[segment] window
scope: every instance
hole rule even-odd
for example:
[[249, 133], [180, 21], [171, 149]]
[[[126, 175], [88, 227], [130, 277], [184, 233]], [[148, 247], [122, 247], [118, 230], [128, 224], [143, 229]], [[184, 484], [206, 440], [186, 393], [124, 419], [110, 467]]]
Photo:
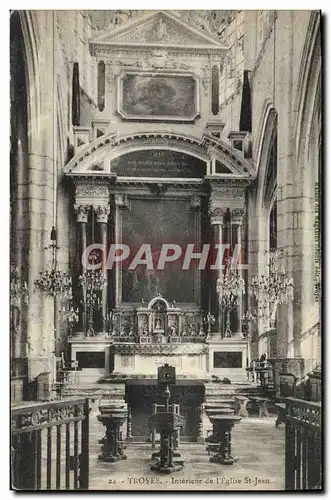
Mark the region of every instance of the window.
[[215, 64], [212, 68], [212, 107], [211, 107], [213, 115], [217, 115], [219, 112], [219, 67]]
[[105, 105], [105, 65], [104, 61], [100, 61], [98, 64], [98, 108], [101, 113], [104, 109]]
[[277, 249], [277, 202], [275, 201], [272, 206], [269, 217], [269, 251], [273, 251]]
[[79, 70], [79, 66], [77, 62], [76, 61], [73, 65], [72, 89], [72, 125], [75, 126], [79, 126], [80, 124], [80, 93]]

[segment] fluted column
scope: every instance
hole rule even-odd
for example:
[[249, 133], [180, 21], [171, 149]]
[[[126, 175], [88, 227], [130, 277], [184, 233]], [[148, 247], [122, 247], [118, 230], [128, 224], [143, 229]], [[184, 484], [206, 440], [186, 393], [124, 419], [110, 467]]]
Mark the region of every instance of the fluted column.
[[[218, 259], [223, 259], [224, 252], [221, 246], [224, 243], [223, 238], [223, 231], [224, 217], [226, 213], [226, 208], [220, 207], [214, 207], [212, 206], [210, 210], [210, 215], [211, 225], [215, 227], [214, 240], [215, 244], [219, 244], [216, 260], [214, 265], [218, 264], [216, 271], [216, 280], [222, 280], [223, 270], [221, 261], [217, 262]], [[220, 289], [218, 296], [218, 327], [219, 333], [223, 334], [223, 322], [221, 302], [222, 302], [222, 293]]]
[[106, 333], [106, 322], [108, 302], [108, 272], [107, 267], [108, 245], [108, 218], [110, 213], [110, 209], [109, 204], [105, 205], [99, 205], [93, 207], [95, 212], [100, 231], [100, 242], [103, 246], [102, 269], [105, 279], [105, 284], [102, 290], [102, 331]]
[[[236, 208], [231, 210], [231, 225], [236, 226], [236, 234], [237, 248], [240, 253], [239, 255], [240, 259], [238, 259], [239, 263], [238, 273], [242, 278], [242, 267], [241, 269], [242, 262], [241, 258], [242, 254], [242, 227], [244, 214], [244, 210]], [[239, 333], [242, 333], [242, 324], [243, 302], [243, 298], [241, 294], [238, 303], [238, 307], [237, 311], [238, 317], [238, 329]]]
[[[79, 252], [80, 272], [82, 275], [85, 274], [86, 270], [85, 266], [81, 262], [82, 255], [86, 248], [87, 244], [87, 231], [86, 233], [88, 217], [90, 206], [91, 205], [75, 204], [75, 210], [77, 219], [77, 223], [79, 227], [80, 240], [79, 245]], [[82, 291], [83, 306], [82, 327], [85, 334], [87, 330], [86, 297], [86, 290], [84, 287]]]

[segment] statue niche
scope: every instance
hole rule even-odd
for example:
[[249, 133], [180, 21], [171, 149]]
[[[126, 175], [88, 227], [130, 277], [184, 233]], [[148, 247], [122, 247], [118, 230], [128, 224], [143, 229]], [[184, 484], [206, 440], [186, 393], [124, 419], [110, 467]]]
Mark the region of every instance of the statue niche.
[[137, 308], [138, 326], [138, 337], [140, 343], [169, 343], [169, 337], [173, 338], [179, 336], [179, 314], [180, 310], [173, 306], [171, 306], [160, 294], [149, 302], [147, 307], [141, 307]]

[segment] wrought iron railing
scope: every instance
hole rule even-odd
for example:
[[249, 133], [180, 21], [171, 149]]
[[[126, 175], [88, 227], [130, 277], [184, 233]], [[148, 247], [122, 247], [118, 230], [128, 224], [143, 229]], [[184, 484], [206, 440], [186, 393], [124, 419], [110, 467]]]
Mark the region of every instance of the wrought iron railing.
[[293, 398], [286, 398], [286, 446], [285, 469], [285, 486], [286, 490], [313, 490], [322, 488], [322, 457], [321, 434], [321, 404]]
[[88, 489], [89, 479], [89, 406], [88, 399], [82, 398], [73, 398], [54, 402], [22, 404], [11, 409], [11, 487], [16, 490], [64, 490]]

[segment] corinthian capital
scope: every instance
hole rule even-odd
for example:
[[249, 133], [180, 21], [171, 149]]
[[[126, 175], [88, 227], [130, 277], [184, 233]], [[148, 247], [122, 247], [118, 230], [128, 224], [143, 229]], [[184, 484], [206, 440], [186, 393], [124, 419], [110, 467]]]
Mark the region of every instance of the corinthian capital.
[[107, 223], [110, 211], [110, 207], [108, 203], [107, 205], [101, 205], [93, 206], [97, 218], [97, 222], [102, 223]]
[[242, 225], [244, 216], [244, 209], [241, 208], [231, 209], [231, 223], [234, 225]]
[[224, 221], [224, 217], [226, 213], [226, 208], [217, 206], [211, 206], [209, 212], [210, 217], [212, 226], [213, 225], [223, 225]]
[[90, 205], [79, 204], [75, 204], [74, 207], [74, 209], [76, 213], [77, 218], [77, 222], [82, 223], [87, 223], [89, 211], [90, 209]]

